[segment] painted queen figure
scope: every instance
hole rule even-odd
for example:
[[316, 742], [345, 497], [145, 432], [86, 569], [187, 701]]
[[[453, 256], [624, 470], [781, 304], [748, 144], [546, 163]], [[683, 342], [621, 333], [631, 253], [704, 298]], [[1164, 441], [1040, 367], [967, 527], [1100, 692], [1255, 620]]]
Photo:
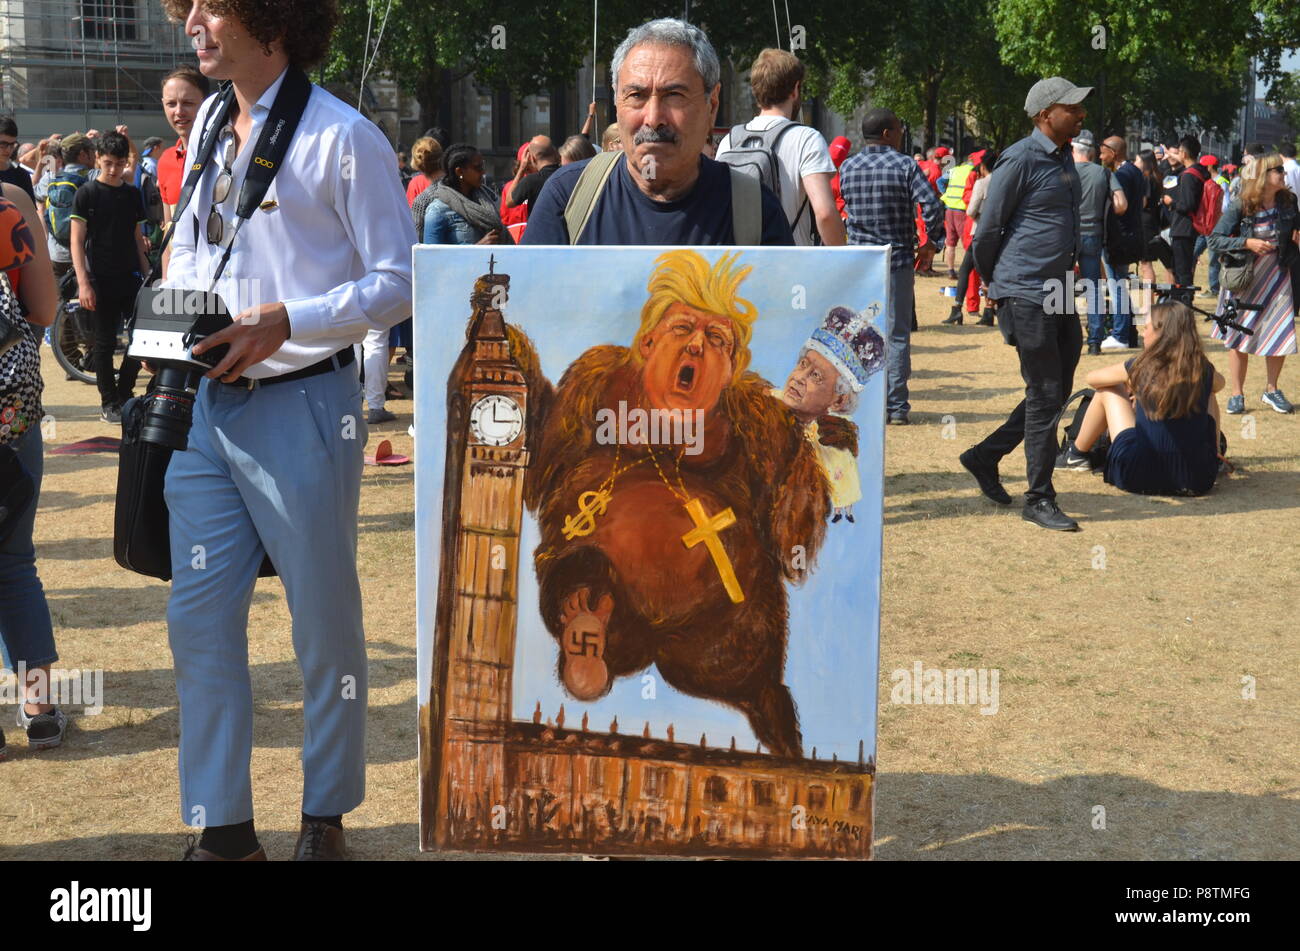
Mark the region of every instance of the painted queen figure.
[[861, 393], [870, 377], [884, 367], [884, 339], [870, 324], [867, 318], [844, 307], [834, 307], [801, 350], [783, 389], [773, 390], [773, 394], [788, 407], [803, 427], [804, 438], [815, 448], [819, 464], [828, 481], [833, 509], [832, 523], [845, 518], [853, 523], [852, 505], [862, 498], [857, 465], [857, 426], [852, 420]]

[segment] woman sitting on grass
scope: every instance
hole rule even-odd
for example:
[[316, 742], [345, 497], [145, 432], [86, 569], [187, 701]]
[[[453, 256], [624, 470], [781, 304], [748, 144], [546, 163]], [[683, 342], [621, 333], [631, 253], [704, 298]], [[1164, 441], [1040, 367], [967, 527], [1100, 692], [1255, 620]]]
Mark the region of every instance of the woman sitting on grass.
[[1105, 481], [1127, 492], [1160, 495], [1204, 495], [1214, 486], [1219, 466], [1219, 406], [1214, 394], [1226, 384], [1205, 355], [1192, 310], [1181, 302], [1155, 304], [1143, 329], [1144, 351], [1136, 358], [1089, 372], [1085, 381], [1097, 391], [1085, 414], [1077, 437], [1067, 448], [1066, 468], [1090, 468], [1087, 454], [1105, 430], [1112, 440], [1104, 468]]

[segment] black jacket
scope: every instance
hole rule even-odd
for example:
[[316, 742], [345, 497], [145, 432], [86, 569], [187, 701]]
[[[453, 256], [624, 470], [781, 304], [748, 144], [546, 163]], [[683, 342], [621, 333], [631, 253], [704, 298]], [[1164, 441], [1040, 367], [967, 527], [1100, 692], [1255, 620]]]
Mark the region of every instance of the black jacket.
[[1196, 238], [1197, 234], [1192, 223], [1192, 218], [1200, 203], [1206, 177], [1203, 168], [1197, 164], [1185, 168], [1179, 173], [1176, 187], [1170, 192], [1172, 199], [1170, 210], [1170, 237]]

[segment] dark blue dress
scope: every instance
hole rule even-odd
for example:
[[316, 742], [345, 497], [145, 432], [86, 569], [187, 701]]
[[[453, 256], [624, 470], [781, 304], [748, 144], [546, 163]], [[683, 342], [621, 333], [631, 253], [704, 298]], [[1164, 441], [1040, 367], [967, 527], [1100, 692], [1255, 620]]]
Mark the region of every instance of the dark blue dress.
[[[1156, 420], [1149, 419], [1139, 400], [1135, 406], [1136, 426], [1119, 434], [1108, 451], [1104, 472], [1106, 482], [1128, 492], [1159, 495], [1204, 495], [1214, 486], [1218, 470], [1218, 461], [1214, 420], [1207, 410], [1212, 397], [1213, 367], [1206, 360], [1199, 408], [1189, 415], [1181, 418]], [[1128, 360], [1125, 369], [1130, 368], [1134, 360]]]

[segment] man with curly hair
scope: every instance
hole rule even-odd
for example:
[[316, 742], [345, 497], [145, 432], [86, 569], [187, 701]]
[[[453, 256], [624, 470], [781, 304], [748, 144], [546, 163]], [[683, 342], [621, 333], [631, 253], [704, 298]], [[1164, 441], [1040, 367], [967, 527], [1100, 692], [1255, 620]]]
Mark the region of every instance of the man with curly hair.
[[202, 382], [195, 400], [188, 450], [173, 455], [166, 478], [174, 575], [167, 616], [182, 719], [179, 758], [183, 821], [204, 830], [185, 858], [199, 860], [266, 860], [254, 829], [250, 768], [253, 702], [248, 666], [248, 612], [259, 567], [267, 555], [282, 579], [292, 618], [293, 642], [304, 680], [303, 800], [296, 859], [344, 859], [342, 817], [364, 799], [367, 684], [361, 598], [356, 566], [357, 518], [365, 427], [353, 347], [371, 330], [386, 330], [410, 312], [410, 248], [415, 239], [390, 144], [372, 122], [316, 86], [261, 206], [236, 230], [238, 196], [279, 90], [292, 70], [305, 71], [324, 57], [337, 16], [335, 0], [162, 0], [169, 15], [184, 21], [204, 76], [233, 85], [234, 101], [224, 127], [216, 127], [215, 97], [203, 104], [187, 151], [196, 156], [206, 130], [219, 137], [189, 205], [176, 221], [167, 285], [207, 290], [227, 249], [231, 257], [215, 288], [235, 316], [233, 325], [197, 344], [196, 354], [228, 343], [229, 349]]

